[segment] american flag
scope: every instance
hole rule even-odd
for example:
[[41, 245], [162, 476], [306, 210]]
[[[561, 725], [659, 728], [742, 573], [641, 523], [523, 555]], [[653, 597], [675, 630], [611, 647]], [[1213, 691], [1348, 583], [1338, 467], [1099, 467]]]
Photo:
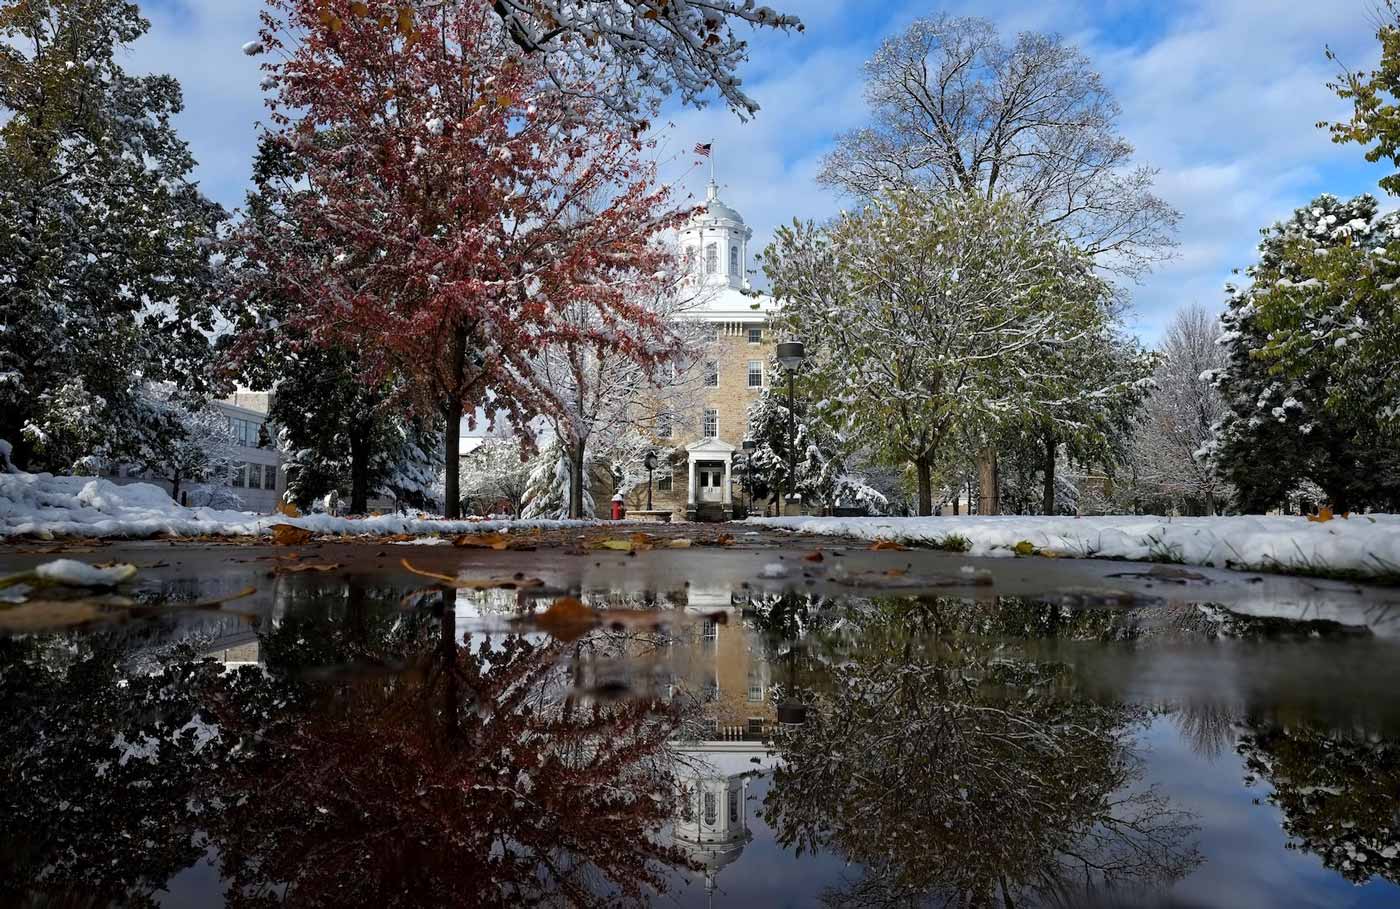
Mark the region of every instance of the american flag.
[[694, 148], [694, 153], [703, 157], [709, 157], [712, 150], [712, 143], [697, 143]]

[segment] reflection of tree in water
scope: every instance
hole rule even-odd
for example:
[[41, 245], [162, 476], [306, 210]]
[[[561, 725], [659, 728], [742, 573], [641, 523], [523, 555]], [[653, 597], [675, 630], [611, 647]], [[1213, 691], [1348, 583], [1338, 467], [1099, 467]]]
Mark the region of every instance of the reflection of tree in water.
[[1283, 828], [1290, 838], [1289, 847], [1318, 854], [1326, 865], [1356, 884], [1364, 883], [1376, 876], [1400, 884], [1400, 746], [1394, 739], [1330, 732], [1299, 723], [1282, 724], [1254, 722], [1236, 746], [1250, 773], [1249, 782], [1261, 777], [1273, 787], [1266, 799], [1283, 812]]
[[[927, 598], [879, 602], [848, 617], [861, 626], [860, 647], [833, 671], [805, 725], [782, 732], [778, 743], [786, 755], [764, 808], [782, 843], [802, 850], [833, 849], [865, 869], [864, 879], [826, 897], [836, 905], [957, 905], [1080, 904], [1087, 890], [1119, 886], [1168, 884], [1197, 863], [1190, 818], [1153, 790], [1137, 786], [1139, 772], [1127, 742], [1146, 717], [1142, 710], [1079, 698], [1066, 668], [1016, 658], [983, 635], [1025, 629], [1041, 606], [1013, 600], [978, 601]], [[1061, 614], [1043, 621], [1097, 625], [1102, 616]], [[1067, 628], [1064, 633], [1096, 634], [1095, 628]]]
[[[234, 905], [510, 905], [642, 902], [679, 856], [654, 835], [672, 814], [674, 787], [666, 741], [676, 722], [669, 708], [654, 701], [581, 702], [571, 697], [558, 643], [507, 635], [470, 647], [455, 639], [452, 612], [398, 611], [397, 600], [350, 596], [321, 614], [293, 614], [260, 639], [270, 667], [232, 671], [184, 652], [152, 676], [123, 678], [110, 651], [68, 659], [58, 638], [26, 655], [8, 641], [0, 670], [5, 726], [27, 731], [0, 746], [0, 769], [27, 786], [4, 796], [4, 831], [0, 834], [1, 903], [90, 892], [94, 904], [149, 895], [212, 848]], [[112, 742], [143, 742], [140, 757], [122, 761], [129, 748]]]
[[123, 632], [0, 638], [0, 846], [0, 905], [105, 906], [117, 901], [148, 906], [170, 875], [200, 859], [199, 814], [208, 805], [202, 785], [221, 765], [218, 749], [208, 747], [208, 728], [200, 722], [197, 693], [224, 684], [218, 663], [196, 662], [193, 653], [175, 648], [165, 652], [166, 667], [154, 672], [130, 672], [127, 663], [133, 643], [147, 656], [155, 652], [141, 634], [133, 641]]

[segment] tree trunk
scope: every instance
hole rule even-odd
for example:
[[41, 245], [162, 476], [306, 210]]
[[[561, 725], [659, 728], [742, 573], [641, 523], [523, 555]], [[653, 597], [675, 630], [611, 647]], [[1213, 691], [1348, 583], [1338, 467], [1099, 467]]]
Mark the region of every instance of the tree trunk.
[[990, 446], [979, 451], [976, 459], [979, 482], [979, 515], [995, 515], [1000, 513], [998, 464], [996, 450]]
[[440, 588], [439, 616], [440, 634], [439, 657], [442, 662], [443, 696], [443, 713], [447, 737], [451, 741], [456, 741], [460, 730], [461, 718], [460, 682], [457, 664], [457, 649], [455, 633], [455, 613], [456, 591], [450, 588]]
[[367, 499], [368, 495], [369, 447], [368, 439], [361, 433], [352, 433], [350, 438], [351, 460], [351, 491], [350, 512], [357, 515], [364, 514], [368, 511]]
[[445, 433], [445, 488], [444, 517], [451, 520], [459, 519], [461, 515], [460, 500], [460, 435], [461, 403], [459, 397], [444, 410], [447, 421]]
[[1053, 433], [1047, 432], [1044, 438], [1045, 449], [1043, 471], [1044, 475], [1043, 498], [1043, 515], [1055, 515], [1055, 481], [1057, 441]]
[[444, 517], [451, 520], [459, 519], [461, 515], [460, 486], [460, 427], [464, 401], [462, 384], [467, 355], [467, 334], [464, 328], [458, 327], [453, 330], [450, 352], [454, 390], [444, 401], [444, 414], [447, 424], [445, 432], [445, 488]]
[[584, 444], [580, 443], [576, 446], [570, 446], [568, 450], [570, 479], [569, 517], [577, 519], [583, 518], [583, 496], [585, 479], [584, 472]]
[[931, 461], [928, 457], [921, 457], [914, 460], [918, 484], [918, 515], [923, 516], [932, 515]]
[[171, 495], [173, 502], [180, 503], [180, 493], [182, 478], [179, 470], [173, 472], [171, 480], [172, 488]]

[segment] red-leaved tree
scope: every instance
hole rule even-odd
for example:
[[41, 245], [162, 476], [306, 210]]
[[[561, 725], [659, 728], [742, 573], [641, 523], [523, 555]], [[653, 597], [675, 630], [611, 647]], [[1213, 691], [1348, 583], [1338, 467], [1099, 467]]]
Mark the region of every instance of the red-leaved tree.
[[446, 420], [446, 517], [459, 517], [459, 421], [483, 411], [489, 421], [505, 415], [521, 427], [548, 401], [528, 364], [543, 346], [575, 336], [578, 320], [566, 318], [570, 306], [587, 305], [597, 313], [586, 343], [654, 363], [674, 344], [655, 312], [638, 303], [637, 287], [664, 279], [671, 255], [656, 239], [679, 218], [645, 154], [650, 142], [636, 128], [608, 115], [582, 70], [562, 84], [511, 42], [488, 0], [440, 0], [436, 3], [377, 0], [269, 0], [255, 53], [266, 53], [273, 139], [286, 143], [304, 167], [308, 188], [288, 213], [300, 235], [315, 241], [288, 250], [277, 266], [283, 292], [296, 301], [297, 320], [320, 344], [353, 344], [364, 356], [369, 381], [392, 371], [409, 377], [418, 406], [435, 408]]

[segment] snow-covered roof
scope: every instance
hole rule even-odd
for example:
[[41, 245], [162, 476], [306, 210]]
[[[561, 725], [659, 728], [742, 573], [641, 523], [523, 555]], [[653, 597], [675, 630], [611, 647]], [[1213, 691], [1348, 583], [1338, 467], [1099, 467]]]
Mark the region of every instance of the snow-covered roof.
[[681, 315], [684, 319], [709, 322], [764, 322], [778, 309], [778, 302], [771, 295], [751, 291], [745, 292], [730, 286], [712, 284], [704, 288], [695, 304], [685, 309]]

